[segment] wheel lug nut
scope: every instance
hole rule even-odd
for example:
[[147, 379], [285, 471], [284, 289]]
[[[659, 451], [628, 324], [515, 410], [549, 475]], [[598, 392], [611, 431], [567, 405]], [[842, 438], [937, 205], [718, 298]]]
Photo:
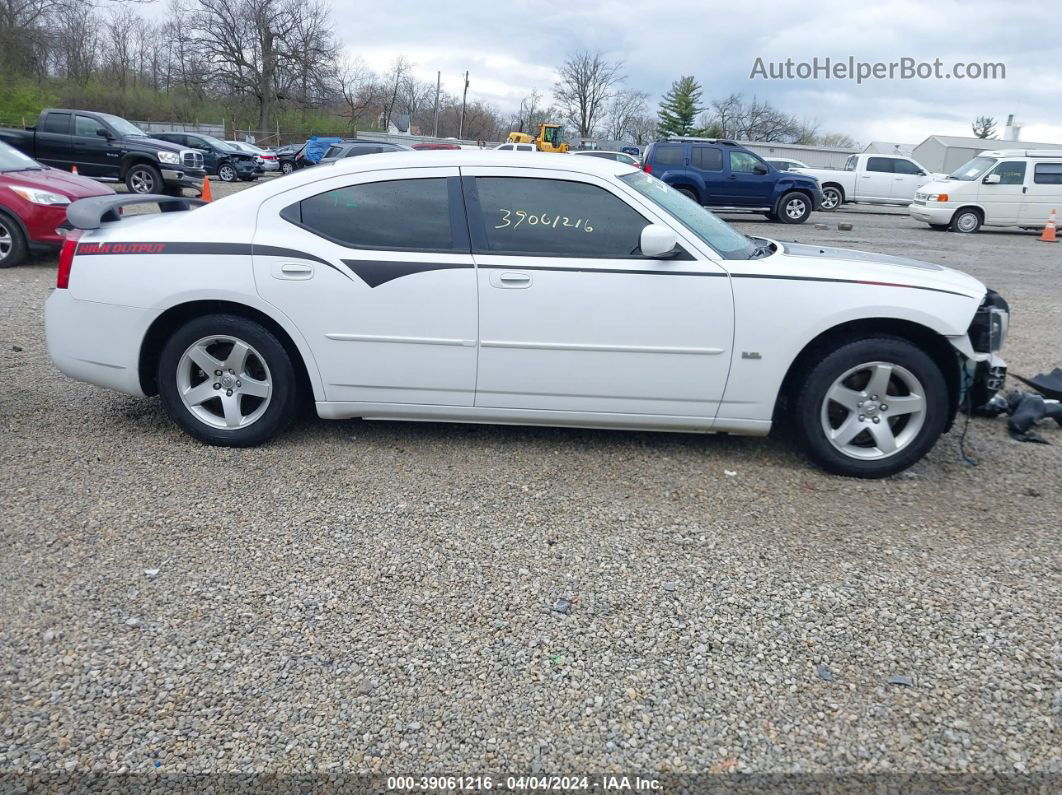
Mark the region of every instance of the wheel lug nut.
[[865, 419], [865, 415], [860, 414], [858, 418], [860, 422], [864, 422], [866, 418]]
[[881, 404], [880, 409], [883, 411], [887, 411], [888, 409], [888, 405], [886, 404]]
[[215, 383], [214, 382], [213, 387], [215, 390], [220, 390], [221, 386], [220, 383]]
[[242, 382], [238, 380], [236, 382], [236, 387], [242, 387]]
[[878, 417], [874, 417], [873, 419], [873, 423], [877, 424], [880, 422], [880, 418]]
[[215, 370], [214, 374], [217, 376], [221, 376], [222, 374], [222, 370], [218, 369], [219, 370]]
[[233, 395], [233, 391], [230, 389], [226, 391], [226, 395], [228, 396], [232, 396]]

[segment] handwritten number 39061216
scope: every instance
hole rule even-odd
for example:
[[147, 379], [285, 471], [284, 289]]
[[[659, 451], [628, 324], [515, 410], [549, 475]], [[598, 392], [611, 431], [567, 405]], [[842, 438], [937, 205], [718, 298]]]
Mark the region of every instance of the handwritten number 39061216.
[[[511, 226], [514, 229], [526, 222], [529, 226], [539, 225], [555, 229], [565, 227], [582, 230], [588, 232], [592, 232], [593, 228], [590, 224], [588, 219], [576, 219], [574, 223], [569, 217], [557, 215], [551, 221], [547, 212], [531, 214], [523, 210], [500, 209], [503, 216], [501, 224], [496, 225], [494, 229], [503, 229]], [[514, 224], [513, 216], [517, 217]]]

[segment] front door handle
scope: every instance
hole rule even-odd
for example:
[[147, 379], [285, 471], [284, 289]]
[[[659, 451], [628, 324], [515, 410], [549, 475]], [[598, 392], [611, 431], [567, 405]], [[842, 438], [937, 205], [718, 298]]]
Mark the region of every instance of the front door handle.
[[508, 271], [495, 271], [490, 274], [489, 281], [493, 287], [504, 289], [524, 289], [529, 287], [532, 282], [532, 278], [530, 274], [522, 272]]
[[304, 263], [282, 263], [273, 267], [272, 274], [275, 278], [281, 279], [292, 280], [310, 279], [313, 276], [314, 270], [312, 265]]

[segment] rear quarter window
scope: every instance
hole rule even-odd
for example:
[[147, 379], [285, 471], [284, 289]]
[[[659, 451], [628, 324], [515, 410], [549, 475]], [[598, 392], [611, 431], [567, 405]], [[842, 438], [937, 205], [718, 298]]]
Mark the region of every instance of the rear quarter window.
[[1062, 162], [1056, 163], [1042, 163], [1036, 164], [1034, 171], [1034, 183], [1039, 184], [1062, 185]]
[[684, 161], [684, 148], [682, 145], [668, 144], [658, 145], [653, 147], [651, 159], [654, 163], [661, 165], [682, 165]]
[[65, 134], [70, 134], [71, 118], [71, 113], [57, 113], [53, 112], [46, 115], [41, 129], [43, 132]]
[[374, 182], [335, 189], [303, 200], [286, 208], [280, 216], [311, 232], [347, 248], [439, 252], [455, 251], [454, 238], [452, 233], [448, 186], [445, 177]]

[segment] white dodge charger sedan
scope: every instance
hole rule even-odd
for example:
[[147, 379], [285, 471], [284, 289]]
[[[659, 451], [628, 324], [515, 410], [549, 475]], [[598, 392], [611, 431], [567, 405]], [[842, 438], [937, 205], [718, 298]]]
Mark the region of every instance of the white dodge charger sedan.
[[1006, 368], [996, 356], [1007, 330], [1008, 306], [999, 296], [966, 274], [914, 260], [748, 237], [652, 176], [615, 161], [542, 154], [458, 151], [369, 155], [302, 172], [202, 206], [195, 200], [153, 197], [167, 213], [122, 215], [121, 206], [152, 199], [122, 194], [76, 201], [68, 210], [70, 232], [60, 258], [57, 288], [46, 303], [47, 338], [51, 359], [69, 376], [135, 396], [159, 395], [172, 420], [206, 443], [246, 447], [270, 439], [291, 421], [301, 401], [313, 399], [320, 417], [497, 423], [763, 434], [782, 418], [793, 426], [807, 455], [829, 471], [866, 478], [893, 474], [921, 458], [952, 422], [960, 403], [979, 403], [998, 388]]

